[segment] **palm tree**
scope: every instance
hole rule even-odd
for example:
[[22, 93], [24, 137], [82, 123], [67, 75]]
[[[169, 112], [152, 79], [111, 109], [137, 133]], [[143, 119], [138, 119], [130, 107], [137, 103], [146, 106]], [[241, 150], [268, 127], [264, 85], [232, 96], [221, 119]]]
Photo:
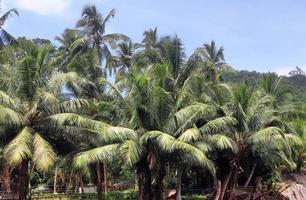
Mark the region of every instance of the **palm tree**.
[[66, 112], [72, 112], [84, 105], [88, 105], [87, 101], [78, 99], [68, 100], [62, 93], [62, 86], [67, 85], [76, 90], [80, 89], [81, 81], [76, 74], [72, 73], [65, 74], [61, 73], [51, 73], [53, 68], [50, 67], [51, 61], [48, 53], [51, 49], [48, 47], [42, 47], [28, 55], [24, 56], [17, 64], [17, 66], [3, 66], [5, 70], [8, 67], [11, 74], [10, 79], [0, 78], [5, 81], [1, 82], [2, 92], [0, 92], [1, 96], [0, 106], [1, 112], [0, 120], [3, 125], [11, 130], [5, 134], [14, 134], [10, 136], [12, 140], [7, 143], [4, 149], [4, 157], [11, 166], [20, 166], [19, 173], [19, 199], [24, 199], [25, 180], [25, 176], [27, 172], [28, 164], [39, 170], [46, 171], [52, 164], [55, 158], [55, 153], [50, 142], [55, 141], [56, 136], [62, 132], [66, 132], [66, 137], [73, 132], [66, 129], [55, 124], [50, 124], [49, 116], [57, 113]]
[[132, 65], [134, 65], [137, 53], [136, 51], [139, 46], [139, 44], [133, 43], [132, 42], [130, 39], [128, 42], [122, 42], [118, 44], [118, 49], [116, 50], [117, 54], [116, 56], [113, 56], [113, 61], [107, 65], [109, 65], [108, 69], [113, 68], [115, 72], [115, 74], [118, 67], [119, 69], [118, 71], [119, 75], [126, 72]]
[[254, 162], [251, 172], [245, 184], [247, 187], [258, 164], [261, 163], [267, 167], [275, 170], [280, 163], [288, 164], [292, 166], [291, 153], [291, 148], [295, 145], [300, 144], [297, 137], [286, 130], [284, 123], [277, 116], [273, 115], [273, 108], [274, 98], [261, 90], [248, 91], [250, 90], [246, 84], [239, 85], [236, 90], [232, 91], [228, 85], [221, 85], [228, 93], [231, 97], [230, 103], [227, 103], [223, 109], [227, 115], [234, 117], [238, 122], [236, 130], [232, 136], [229, 135], [235, 142], [238, 148], [237, 154], [230, 158], [229, 163], [230, 170], [225, 180], [225, 184], [222, 184], [221, 193], [219, 199], [223, 199], [229, 178], [233, 180], [230, 188], [229, 199], [234, 199], [234, 192], [237, 182], [238, 171], [241, 165], [240, 163], [243, 157], [254, 157]]
[[[176, 97], [175, 90], [169, 90], [168, 83], [171, 79], [170, 67], [163, 65], [146, 68], [143, 72], [138, 71], [135, 67], [131, 68], [128, 73], [123, 75], [122, 79], [117, 82], [116, 86], [112, 86], [113, 92], [119, 97], [113, 104], [118, 107], [116, 116], [121, 119], [118, 124], [128, 124], [130, 128], [137, 130], [137, 137], [127, 138], [116, 143], [111, 141], [98, 144], [91, 149], [80, 154], [76, 157], [76, 163], [82, 163], [88, 164], [89, 162], [100, 161], [111, 158], [112, 153], [116, 154], [116, 149], [123, 154], [129, 164], [136, 167], [139, 178], [139, 199], [152, 199], [151, 179], [154, 174], [156, 176], [155, 199], [161, 199], [163, 194], [163, 180], [166, 173], [165, 168], [166, 163], [178, 162], [177, 158], [171, 162], [167, 158], [185, 153], [189, 160], [193, 159], [199, 165], [207, 167], [213, 171], [213, 164], [209, 161], [204, 152], [191, 144], [186, 143], [176, 139], [184, 130], [192, 127], [196, 121], [208, 119], [214, 116], [216, 111], [214, 107], [205, 104], [197, 103], [192, 103], [184, 105], [180, 98], [176, 103]], [[119, 89], [126, 89], [126, 95], [122, 96]]]
[[281, 85], [283, 80], [283, 77], [278, 77], [277, 74], [273, 73], [266, 73], [268, 74], [264, 74], [262, 78], [259, 82], [258, 87], [263, 89], [266, 93], [271, 95], [275, 97], [275, 106], [280, 106], [284, 105], [285, 101], [288, 100], [288, 96], [289, 90], [285, 88]]
[[115, 9], [111, 10], [104, 19], [101, 13], [99, 13], [94, 5], [92, 6], [86, 6], [83, 10], [82, 14], [82, 18], [77, 22], [76, 26], [79, 33], [80, 33], [80, 37], [72, 44], [71, 49], [79, 49], [78, 54], [88, 50], [93, 54], [95, 60], [95, 64], [101, 68], [102, 63], [102, 59], [106, 59], [106, 63], [111, 63], [111, 53], [109, 49], [109, 44], [112, 48], [116, 47], [116, 42], [121, 39], [127, 41], [128, 37], [120, 33], [106, 33], [106, 25], [110, 19], [115, 16]]
[[9, 17], [14, 14], [17, 15], [19, 15], [16, 9], [10, 9], [10, 10], [3, 14], [0, 18], [0, 46], [5, 46], [3, 45], [9, 44], [14, 41], [15, 41], [15, 38], [9, 33], [4, 29], [4, 26]]
[[149, 31], [144, 31], [144, 37], [142, 45], [145, 47], [138, 55], [140, 61], [137, 62], [138, 64], [146, 66], [146, 65], [162, 64], [169, 65], [169, 69], [170, 69], [174, 78], [178, 78], [177, 77], [182, 69], [182, 68], [185, 63], [185, 54], [182, 42], [180, 38], [176, 35], [173, 37], [168, 36], [159, 38], [157, 34], [157, 29], [155, 28], [154, 30], [150, 29]]
[[153, 28], [155, 29], [149, 29], [149, 30], [144, 32], [143, 34], [144, 38], [142, 41], [143, 45], [144, 43], [145, 49], [152, 49], [156, 48], [159, 42], [159, 39], [157, 31], [157, 27]]
[[212, 40], [211, 43], [205, 43], [203, 46], [203, 47], [198, 48], [196, 51], [197, 54], [202, 57], [202, 60], [206, 62], [206, 69], [204, 69], [209, 76], [213, 81], [217, 81], [219, 79], [218, 76], [218, 70], [219, 72], [222, 66], [225, 62], [224, 55], [224, 49], [223, 47], [217, 48], [215, 41]]
[[[212, 164], [207, 164], [211, 162], [206, 158], [205, 153], [192, 144], [189, 144], [184, 141], [176, 140], [184, 131], [193, 126], [199, 121], [208, 121], [216, 117], [217, 109], [213, 106], [202, 103], [198, 103], [194, 101], [189, 101], [189, 95], [186, 95], [186, 88], [174, 88], [175, 81], [172, 77], [171, 66], [158, 64], [144, 69], [140, 73], [136, 68], [138, 67], [132, 67], [128, 74], [122, 80], [118, 81], [116, 85], [127, 89], [127, 96], [120, 99], [124, 99], [124, 103], [120, 103], [126, 119], [131, 119], [126, 122], [139, 129], [140, 137], [140, 141], [146, 141], [137, 147], [145, 145], [146, 152], [142, 158], [137, 163], [139, 177], [143, 178], [139, 183], [146, 181], [150, 182], [152, 174], [150, 174], [150, 166], [156, 170], [156, 181], [157, 181], [155, 193], [157, 199], [161, 197], [163, 189], [163, 178], [165, 175], [165, 167], [166, 163], [177, 163], [179, 159], [169, 160], [169, 157], [177, 157], [180, 150], [193, 158], [196, 151], [200, 155], [204, 153], [205, 160], [201, 159], [205, 164], [201, 164], [211, 169]], [[150, 196], [150, 183], [139, 184], [139, 189], [143, 188], [143, 193], [138, 196], [145, 195]], [[169, 151], [168, 149], [172, 141], [177, 145], [177, 151]], [[169, 140], [169, 145], [164, 142]], [[181, 90], [179, 93], [176, 89]]]

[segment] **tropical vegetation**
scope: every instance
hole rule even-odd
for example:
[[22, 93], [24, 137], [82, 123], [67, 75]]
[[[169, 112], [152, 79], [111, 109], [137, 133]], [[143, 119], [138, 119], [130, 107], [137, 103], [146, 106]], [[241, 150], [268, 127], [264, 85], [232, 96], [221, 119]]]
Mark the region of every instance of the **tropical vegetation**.
[[[140, 200], [165, 199], [168, 190], [175, 189], [174, 199], [180, 200], [188, 193], [199, 193], [195, 189], [211, 188], [209, 196], [216, 200], [235, 199], [239, 188], [280, 180], [284, 168], [290, 172], [303, 170], [305, 155], [305, 125], [306, 99], [302, 97], [306, 82], [304, 74], [290, 74], [303, 80], [305, 84], [297, 89], [293, 83], [289, 84], [287, 77], [281, 77], [273, 73], [257, 74], [251, 79], [246, 75], [233, 69], [226, 63], [225, 50], [213, 41], [202, 44], [190, 55], [186, 54], [182, 40], [176, 35], [159, 37], [157, 27], [143, 32], [143, 40], [136, 43], [123, 33], [106, 33], [106, 27], [115, 14], [113, 9], [105, 16], [99, 12], [95, 6], [86, 6], [74, 28], [68, 28], [56, 38], [58, 46], [45, 39], [14, 38], [1, 27], [12, 13], [18, 14], [14, 8], [0, 18], [1, 35], [0, 40], [0, 120], [2, 180], [1, 185], [3, 193], [16, 193], [20, 200], [30, 198], [40, 184], [47, 184], [52, 193], [64, 192], [84, 193], [88, 185], [95, 185], [98, 200], [108, 195], [119, 195], [115, 199], [136, 198]], [[188, 199], [199, 199], [205, 196], [194, 194]], [[126, 193], [117, 193], [109, 191], [129, 189]]]

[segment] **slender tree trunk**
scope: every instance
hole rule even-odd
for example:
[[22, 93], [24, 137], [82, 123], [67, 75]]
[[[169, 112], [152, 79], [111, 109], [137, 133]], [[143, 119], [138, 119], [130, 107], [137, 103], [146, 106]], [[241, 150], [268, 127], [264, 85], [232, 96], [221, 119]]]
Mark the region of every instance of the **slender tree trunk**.
[[164, 163], [161, 162], [157, 173], [156, 184], [155, 199], [158, 200], [162, 200], [164, 199], [163, 195], [164, 197], [164, 185], [163, 181], [166, 174], [166, 171]]
[[81, 188], [80, 193], [84, 193], [84, 187], [83, 178], [81, 174], [79, 178], [80, 182], [80, 186]]
[[229, 200], [233, 200], [236, 194], [235, 195], [236, 191], [237, 179], [239, 170], [240, 169], [237, 168], [233, 169], [232, 179], [232, 183], [230, 187], [229, 198]]
[[68, 180], [68, 181], [66, 185], [66, 193], [68, 193], [71, 185], [73, 173], [72, 169], [69, 175]]
[[182, 200], [181, 192], [182, 182], [182, 174], [183, 170], [182, 167], [178, 166], [177, 171], [177, 176], [176, 191], [176, 200]]
[[215, 186], [216, 190], [216, 195], [214, 200], [219, 200], [221, 191], [221, 182], [218, 178], [216, 182], [216, 188]]
[[75, 189], [75, 193], [78, 193], [79, 187], [79, 180], [80, 182], [79, 177], [79, 173], [77, 173], [76, 178]]
[[35, 166], [33, 163], [32, 164], [30, 160], [28, 163], [28, 178], [29, 176], [28, 184], [28, 188], [29, 200], [33, 199], [32, 198], [32, 187], [31, 182], [33, 175], [33, 173]]
[[25, 190], [25, 184], [27, 169], [28, 165], [27, 160], [23, 160], [20, 165], [18, 177], [18, 190], [19, 200], [24, 200], [26, 199]]
[[106, 195], [108, 191], [108, 185], [107, 172], [108, 174], [107, 170], [108, 172], [107, 164], [105, 161], [103, 164], [104, 179], [104, 183], [105, 185], [104, 186], [105, 188], [104, 189]]
[[97, 190], [98, 200], [102, 200], [102, 188], [101, 169], [100, 164], [98, 161], [96, 164], [96, 172], [97, 178], [96, 176], [97, 180]]
[[5, 194], [6, 193], [10, 192], [10, 169], [9, 165], [6, 160], [6, 159], [3, 158], [3, 172], [2, 177], [3, 181], [2, 186], [2, 190]]
[[58, 169], [56, 165], [55, 167], [54, 180], [53, 189], [53, 193], [56, 194], [57, 194], [57, 179], [58, 173], [57, 175]]
[[249, 184], [254, 174], [255, 170], [257, 166], [258, 161], [257, 163], [257, 161], [253, 164], [251, 172], [247, 180], [244, 185], [244, 187], [248, 187]]
[[232, 171], [230, 171], [230, 172], [226, 177], [222, 183], [221, 185], [221, 189], [220, 196], [219, 200], [223, 200], [225, 193], [226, 190], [231, 176], [232, 176]]

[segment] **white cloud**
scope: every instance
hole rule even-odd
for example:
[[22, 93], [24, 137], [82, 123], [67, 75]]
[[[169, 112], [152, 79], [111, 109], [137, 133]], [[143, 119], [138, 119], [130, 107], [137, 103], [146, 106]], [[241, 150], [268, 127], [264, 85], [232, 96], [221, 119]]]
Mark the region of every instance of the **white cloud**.
[[18, 9], [19, 10], [25, 10], [33, 12], [41, 15], [48, 16], [54, 16], [65, 15], [68, 10], [71, 0], [11, 0], [7, 1], [4, 1], [4, 7], [13, 7]]

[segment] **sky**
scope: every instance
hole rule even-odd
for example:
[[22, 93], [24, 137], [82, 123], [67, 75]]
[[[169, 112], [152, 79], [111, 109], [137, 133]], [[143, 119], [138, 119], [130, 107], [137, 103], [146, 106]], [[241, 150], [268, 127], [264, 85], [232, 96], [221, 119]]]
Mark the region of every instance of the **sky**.
[[16, 8], [21, 16], [11, 17], [5, 27], [15, 37], [24, 36], [31, 38], [45, 38], [54, 41], [55, 36], [61, 34], [65, 28], [74, 28], [76, 22], [81, 16], [81, 12], [85, 5], [95, 4], [105, 16], [112, 8], [116, 8], [116, 17], [107, 24], [107, 32], [120, 32], [126, 34], [135, 42], [141, 42], [143, 31], [156, 27], [160, 36], [177, 34], [183, 41], [187, 54], [191, 54], [193, 50], [214, 39], [219, 46], [223, 46], [226, 62], [236, 69], [266, 72], [275, 72], [281, 75], [285, 75], [297, 65], [306, 71], [306, 0], [217, 0], [212, 1], [204, 0], [2, 0], [1, 13], [11, 8]]

